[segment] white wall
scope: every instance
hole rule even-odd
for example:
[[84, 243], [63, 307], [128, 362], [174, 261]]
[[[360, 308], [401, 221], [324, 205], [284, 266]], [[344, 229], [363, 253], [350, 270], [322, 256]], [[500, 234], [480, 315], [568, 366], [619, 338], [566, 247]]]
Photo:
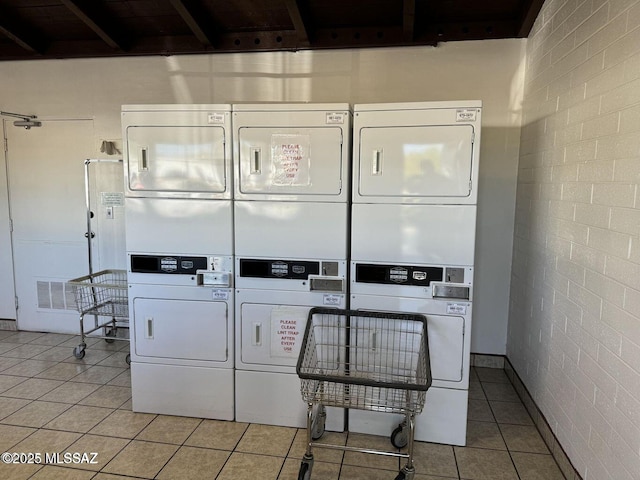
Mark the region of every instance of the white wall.
[[517, 160], [518, 149], [524, 39], [443, 44], [437, 47], [422, 47], [383, 49], [285, 52], [51, 61], [0, 62], [1, 105], [4, 110], [34, 113], [43, 118], [94, 118], [96, 149], [101, 140], [120, 140], [120, 105], [139, 103], [220, 103], [243, 102], [347, 102], [351, 103], [481, 99], [484, 103], [480, 179], [477, 262], [472, 352], [505, 354]]
[[637, 480], [640, 470], [640, 2], [636, 0], [550, 0], [546, 2], [527, 43], [527, 61], [516, 213], [508, 355], [575, 467], [586, 480]]

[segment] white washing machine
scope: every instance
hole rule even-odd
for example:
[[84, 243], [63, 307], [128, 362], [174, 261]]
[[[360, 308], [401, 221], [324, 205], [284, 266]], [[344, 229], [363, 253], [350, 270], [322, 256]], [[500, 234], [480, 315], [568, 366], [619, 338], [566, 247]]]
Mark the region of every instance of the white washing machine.
[[[348, 247], [350, 130], [351, 114], [347, 104], [255, 104], [233, 106], [234, 151], [234, 212], [236, 271], [236, 420], [299, 427], [306, 426], [306, 406], [301, 400], [300, 385], [295, 368], [308, 310], [313, 306], [329, 305], [345, 309]], [[326, 428], [333, 430], [343, 430], [343, 410], [329, 409]]]
[[132, 394], [134, 411], [232, 420], [234, 416], [233, 214], [231, 176], [231, 105], [132, 105], [121, 108], [125, 159], [125, 215], [128, 268], [131, 347]]
[[[354, 106], [354, 134], [351, 237], [351, 269], [350, 294], [351, 308], [416, 313], [427, 315], [431, 362], [434, 378], [433, 385], [428, 392], [424, 412], [417, 420], [416, 440], [465, 445], [466, 436], [470, 335], [472, 320], [472, 294], [475, 242], [481, 111], [481, 101], [462, 102], [434, 102], [358, 105]], [[395, 426], [396, 418], [351, 410], [349, 414], [349, 431], [387, 435]]]

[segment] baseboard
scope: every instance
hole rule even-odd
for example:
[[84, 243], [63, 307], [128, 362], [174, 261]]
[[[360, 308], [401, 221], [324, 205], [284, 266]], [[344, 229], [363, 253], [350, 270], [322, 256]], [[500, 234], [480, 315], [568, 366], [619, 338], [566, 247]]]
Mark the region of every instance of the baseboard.
[[557, 463], [563, 474], [567, 480], [582, 480], [582, 478], [570, 461], [568, 457], [552, 431], [546, 419], [538, 407], [522, 381], [507, 357], [504, 357], [504, 370], [529, 414], [533, 420], [544, 441]]

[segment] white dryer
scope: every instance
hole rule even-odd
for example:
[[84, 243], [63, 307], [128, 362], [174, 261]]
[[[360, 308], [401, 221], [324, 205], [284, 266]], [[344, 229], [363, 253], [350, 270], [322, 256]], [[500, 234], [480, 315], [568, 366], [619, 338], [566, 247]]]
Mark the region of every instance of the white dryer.
[[[417, 420], [416, 439], [427, 441], [463, 445], [466, 441], [466, 428], [476, 220], [481, 111], [481, 101], [358, 105], [354, 106], [354, 137], [352, 194], [350, 308], [416, 313], [427, 315], [433, 385], [428, 392], [424, 412]], [[389, 434], [396, 419], [352, 410], [349, 414], [349, 431], [383, 434]]]
[[232, 204], [231, 105], [128, 105], [121, 107], [125, 161], [125, 215], [128, 268], [131, 347], [132, 394], [134, 411], [213, 418], [230, 420], [234, 419], [233, 210]]
[[[234, 151], [234, 212], [236, 271], [236, 419], [242, 421], [301, 427], [306, 426], [306, 407], [300, 396], [300, 381], [294, 371], [308, 310], [313, 306], [331, 305], [340, 308], [346, 308], [346, 290], [349, 216], [349, 173], [351, 113], [347, 104], [253, 104], [233, 106]], [[343, 430], [343, 411], [331, 410], [327, 418], [327, 429]]]

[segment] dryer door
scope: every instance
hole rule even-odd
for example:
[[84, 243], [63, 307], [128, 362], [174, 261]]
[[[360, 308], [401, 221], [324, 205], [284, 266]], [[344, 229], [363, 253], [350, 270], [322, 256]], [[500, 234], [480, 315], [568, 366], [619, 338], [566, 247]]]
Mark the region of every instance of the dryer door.
[[432, 201], [439, 197], [468, 197], [471, 192], [472, 169], [473, 129], [472, 125], [449, 125], [401, 126], [390, 127], [367, 127], [359, 130], [359, 168], [358, 193], [363, 197], [380, 197], [413, 198], [416, 202]]
[[134, 298], [133, 307], [135, 338], [135, 352], [138, 358], [160, 359], [187, 360], [218, 362], [226, 362], [228, 358], [228, 318], [229, 310], [226, 302], [214, 301], [144, 298]]

